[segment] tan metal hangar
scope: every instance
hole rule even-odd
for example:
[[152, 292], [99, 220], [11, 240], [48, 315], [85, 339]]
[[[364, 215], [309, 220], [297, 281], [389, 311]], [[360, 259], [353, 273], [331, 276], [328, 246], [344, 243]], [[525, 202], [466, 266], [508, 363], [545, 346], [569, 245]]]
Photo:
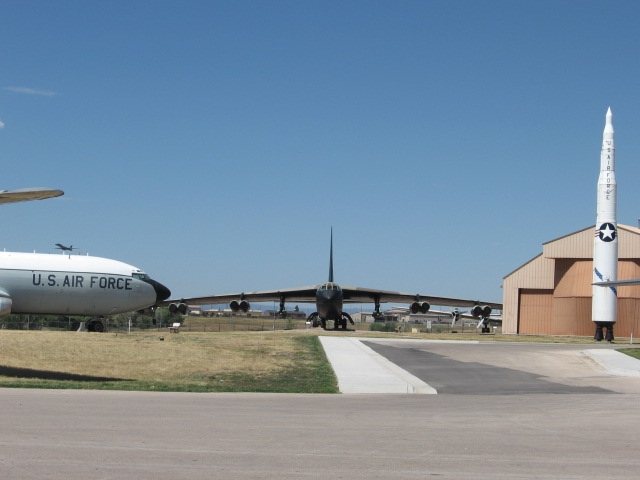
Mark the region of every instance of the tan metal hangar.
[[[532, 334], [592, 336], [594, 329], [592, 318], [592, 301], [594, 225], [543, 244], [543, 252], [503, 278], [503, 315], [502, 332], [509, 334]], [[640, 285], [617, 286], [618, 298], [618, 312], [616, 326], [616, 337], [640, 336]], [[640, 278], [640, 228], [618, 224], [618, 279]]]

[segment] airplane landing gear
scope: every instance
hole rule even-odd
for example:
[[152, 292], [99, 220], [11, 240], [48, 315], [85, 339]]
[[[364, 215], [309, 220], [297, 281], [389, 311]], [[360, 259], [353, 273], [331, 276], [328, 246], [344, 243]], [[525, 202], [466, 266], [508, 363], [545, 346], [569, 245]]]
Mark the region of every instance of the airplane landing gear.
[[326, 322], [324, 319], [320, 319], [320, 318], [317, 312], [312, 312], [307, 319], [307, 322], [311, 322], [311, 325], [315, 328], [321, 325], [323, 329], [326, 329]]
[[[374, 298], [374, 311], [372, 317], [373, 315], [374, 320], [380, 319], [384, 317], [380, 310], [380, 297], [376, 295]], [[351, 320], [350, 316], [348, 320]], [[350, 322], [353, 324], [353, 321]], [[343, 314], [344, 316], [344, 311]]]
[[349, 314], [345, 312], [341, 312], [341, 316], [340, 320], [336, 320], [334, 323], [334, 329], [342, 328], [342, 330], [347, 330], [347, 322], [348, 320], [351, 324], [355, 324]]
[[87, 331], [92, 332], [96, 332], [101, 333], [105, 331], [105, 327], [103, 322], [104, 318], [102, 317], [93, 317], [86, 325]]

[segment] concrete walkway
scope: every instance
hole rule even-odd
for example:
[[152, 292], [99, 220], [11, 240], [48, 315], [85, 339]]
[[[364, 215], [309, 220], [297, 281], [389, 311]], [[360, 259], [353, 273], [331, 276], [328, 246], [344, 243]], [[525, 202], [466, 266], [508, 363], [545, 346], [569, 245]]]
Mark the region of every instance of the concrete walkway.
[[341, 393], [403, 393], [436, 394], [436, 390], [418, 378], [391, 362], [363, 344], [358, 339], [346, 337], [319, 336], [321, 343], [338, 379], [338, 385]]
[[[400, 393], [437, 394], [436, 389], [380, 355], [362, 343], [360, 338], [331, 336], [319, 336], [321, 343], [337, 377], [340, 393]], [[578, 353], [588, 357], [609, 374], [619, 376], [640, 377], [640, 360], [636, 359], [612, 349], [585, 349]]]
[[640, 377], [640, 360], [619, 352], [613, 349], [589, 349], [581, 352], [592, 359], [609, 373], [615, 375], [619, 376]]

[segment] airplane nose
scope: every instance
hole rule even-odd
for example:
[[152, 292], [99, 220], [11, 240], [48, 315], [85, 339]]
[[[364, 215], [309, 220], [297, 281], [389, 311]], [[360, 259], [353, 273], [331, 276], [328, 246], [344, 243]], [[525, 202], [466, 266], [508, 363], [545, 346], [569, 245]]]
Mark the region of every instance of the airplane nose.
[[169, 289], [165, 286], [155, 280], [151, 280], [150, 282], [155, 290], [157, 298], [155, 303], [159, 303], [170, 297], [171, 293]]

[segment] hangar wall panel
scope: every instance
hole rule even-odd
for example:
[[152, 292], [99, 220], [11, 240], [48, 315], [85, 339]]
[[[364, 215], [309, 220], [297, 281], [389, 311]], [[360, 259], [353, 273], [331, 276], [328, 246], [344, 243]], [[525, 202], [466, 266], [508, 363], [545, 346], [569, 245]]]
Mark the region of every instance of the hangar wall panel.
[[503, 333], [508, 333], [513, 334], [518, 333], [519, 327], [518, 317], [520, 308], [520, 289], [534, 289], [553, 290], [553, 276], [554, 260], [545, 258], [540, 254], [532, 260], [504, 278], [503, 285], [503, 324], [502, 329]]
[[[640, 260], [626, 260], [618, 262], [618, 279], [625, 279], [640, 278]], [[620, 286], [617, 288], [618, 294], [618, 298], [640, 298], [640, 285], [634, 285], [632, 286]]]
[[619, 241], [618, 254], [619, 259], [637, 259], [640, 255], [640, 229], [623, 225], [618, 225], [618, 237]]
[[552, 327], [548, 333], [552, 335], [567, 335], [590, 336], [594, 334], [595, 328], [591, 318], [591, 297], [585, 298], [561, 297], [554, 297], [553, 302], [553, 316]]
[[553, 290], [534, 290], [524, 289], [520, 291], [519, 300], [520, 309], [519, 316], [519, 324], [516, 333], [523, 334], [548, 334], [551, 328], [552, 316], [552, 312]]
[[[593, 336], [595, 332], [595, 326], [591, 318], [592, 298], [558, 298], [553, 298], [551, 328], [546, 333], [553, 335], [560, 335]], [[632, 333], [634, 337], [640, 336], [640, 299], [619, 299], [618, 304], [618, 312], [617, 321], [614, 327], [614, 337], [630, 337]]]
[[620, 299], [618, 305], [618, 319], [614, 328], [614, 336], [621, 337], [629, 337], [633, 334], [633, 337], [640, 337], [640, 299]]
[[557, 259], [555, 262], [555, 275], [554, 284], [555, 286], [554, 297], [586, 297], [592, 295], [592, 272], [593, 264], [592, 260], [566, 259]]

